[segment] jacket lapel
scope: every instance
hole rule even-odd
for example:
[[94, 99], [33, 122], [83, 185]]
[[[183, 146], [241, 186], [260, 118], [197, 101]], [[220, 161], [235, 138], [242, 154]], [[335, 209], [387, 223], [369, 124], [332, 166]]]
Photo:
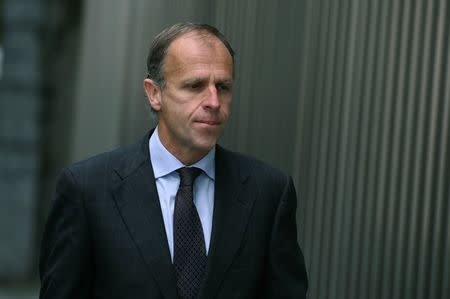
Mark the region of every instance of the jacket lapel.
[[202, 289], [199, 298], [212, 298], [220, 285], [228, 268], [231, 264], [234, 256], [239, 248], [246, 228], [250, 212], [253, 205], [253, 199], [240, 197], [240, 195], [245, 185], [248, 175], [245, 170], [240, 169], [237, 161], [229, 158], [230, 154], [217, 145], [216, 159], [215, 199], [214, 204], [213, 224], [210, 249], [208, 255], [208, 263], [206, 273], [206, 278]]
[[177, 298], [175, 273], [172, 265], [160, 206], [152, 167], [149, 159], [148, 148], [148, 138], [144, 138], [140, 148], [134, 156], [132, 152], [126, 153], [125, 161], [122, 166], [115, 169], [116, 174], [119, 178], [114, 191], [114, 198], [120, 213], [133, 239], [156, 282], [158, 283], [165, 298]]

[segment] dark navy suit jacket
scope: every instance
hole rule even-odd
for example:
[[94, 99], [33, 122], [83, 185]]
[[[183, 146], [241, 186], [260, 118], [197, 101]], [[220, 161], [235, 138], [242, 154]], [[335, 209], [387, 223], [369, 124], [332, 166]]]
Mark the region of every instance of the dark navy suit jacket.
[[[148, 135], [141, 142], [130, 147], [102, 154], [75, 164], [63, 170], [57, 181], [56, 196], [45, 229], [40, 256], [41, 299], [126, 298], [177, 298], [175, 275], [171, 260], [153, 172], [148, 153]], [[303, 256], [297, 242], [296, 219], [296, 195], [292, 179], [258, 160], [217, 147], [216, 161], [215, 199], [211, 240], [206, 276], [198, 298], [284, 298], [301, 299], [306, 297], [307, 287], [307, 278]]]

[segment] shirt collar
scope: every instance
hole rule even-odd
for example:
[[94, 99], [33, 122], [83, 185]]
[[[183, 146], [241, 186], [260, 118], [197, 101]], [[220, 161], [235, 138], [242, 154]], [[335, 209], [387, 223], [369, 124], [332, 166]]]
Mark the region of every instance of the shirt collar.
[[165, 176], [182, 167], [188, 166], [191, 167], [196, 167], [202, 169], [205, 174], [213, 180], [215, 180], [215, 147], [212, 148], [202, 159], [195, 163], [191, 165], [185, 165], [167, 150], [161, 142], [159, 137], [158, 130], [158, 126], [154, 131], [149, 140], [149, 146], [150, 158], [152, 165], [154, 173], [155, 179]]

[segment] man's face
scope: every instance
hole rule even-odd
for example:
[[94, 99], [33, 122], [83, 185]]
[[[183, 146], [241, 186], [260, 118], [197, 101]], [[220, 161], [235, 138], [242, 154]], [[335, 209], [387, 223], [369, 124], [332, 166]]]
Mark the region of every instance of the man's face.
[[220, 40], [213, 36], [195, 32], [191, 32], [183, 35], [174, 40], [168, 49], [164, 64], [164, 70], [165, 86], [162, 90], [158, 87], [153, 86], [153, 93], [148, 91], [148, 82], [144, 84], [152, 106], [158, 113], [160, 139], [166, 148], [181, 161], [186, 164], [194, 163], [200, 159], [215, 145], [225, 126], [229, 117], [229, 111], [232, 98], [233, 68], [232, 58], [227, 49]]

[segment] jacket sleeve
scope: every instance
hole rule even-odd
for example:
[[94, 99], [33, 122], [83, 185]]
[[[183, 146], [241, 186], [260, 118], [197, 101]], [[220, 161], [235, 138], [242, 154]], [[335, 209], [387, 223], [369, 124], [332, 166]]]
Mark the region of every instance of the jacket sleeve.
[[77, 181], [73, 173], [69, 170], [65, 169], [61, 173], [57, 180], [55, 198], [46, 224], [42, 241], [39, 265], [39, 271], [41, 283], [40, 296], [41, 299], [69, 299], [90, 298], [90, 289], [92, 270], [90, 244], [87, 222], [83, 200], [83, 194], [81, 186]]
[[289, 176], [279, 202], [271, 235], [267, 282], [269, 289], [270, 298], [283, 298], [302, 299], [306, 298], [308, 283], [304, 257], [297, 240], [296, 205], [297, 201], [295, 189], [291, 178]]

